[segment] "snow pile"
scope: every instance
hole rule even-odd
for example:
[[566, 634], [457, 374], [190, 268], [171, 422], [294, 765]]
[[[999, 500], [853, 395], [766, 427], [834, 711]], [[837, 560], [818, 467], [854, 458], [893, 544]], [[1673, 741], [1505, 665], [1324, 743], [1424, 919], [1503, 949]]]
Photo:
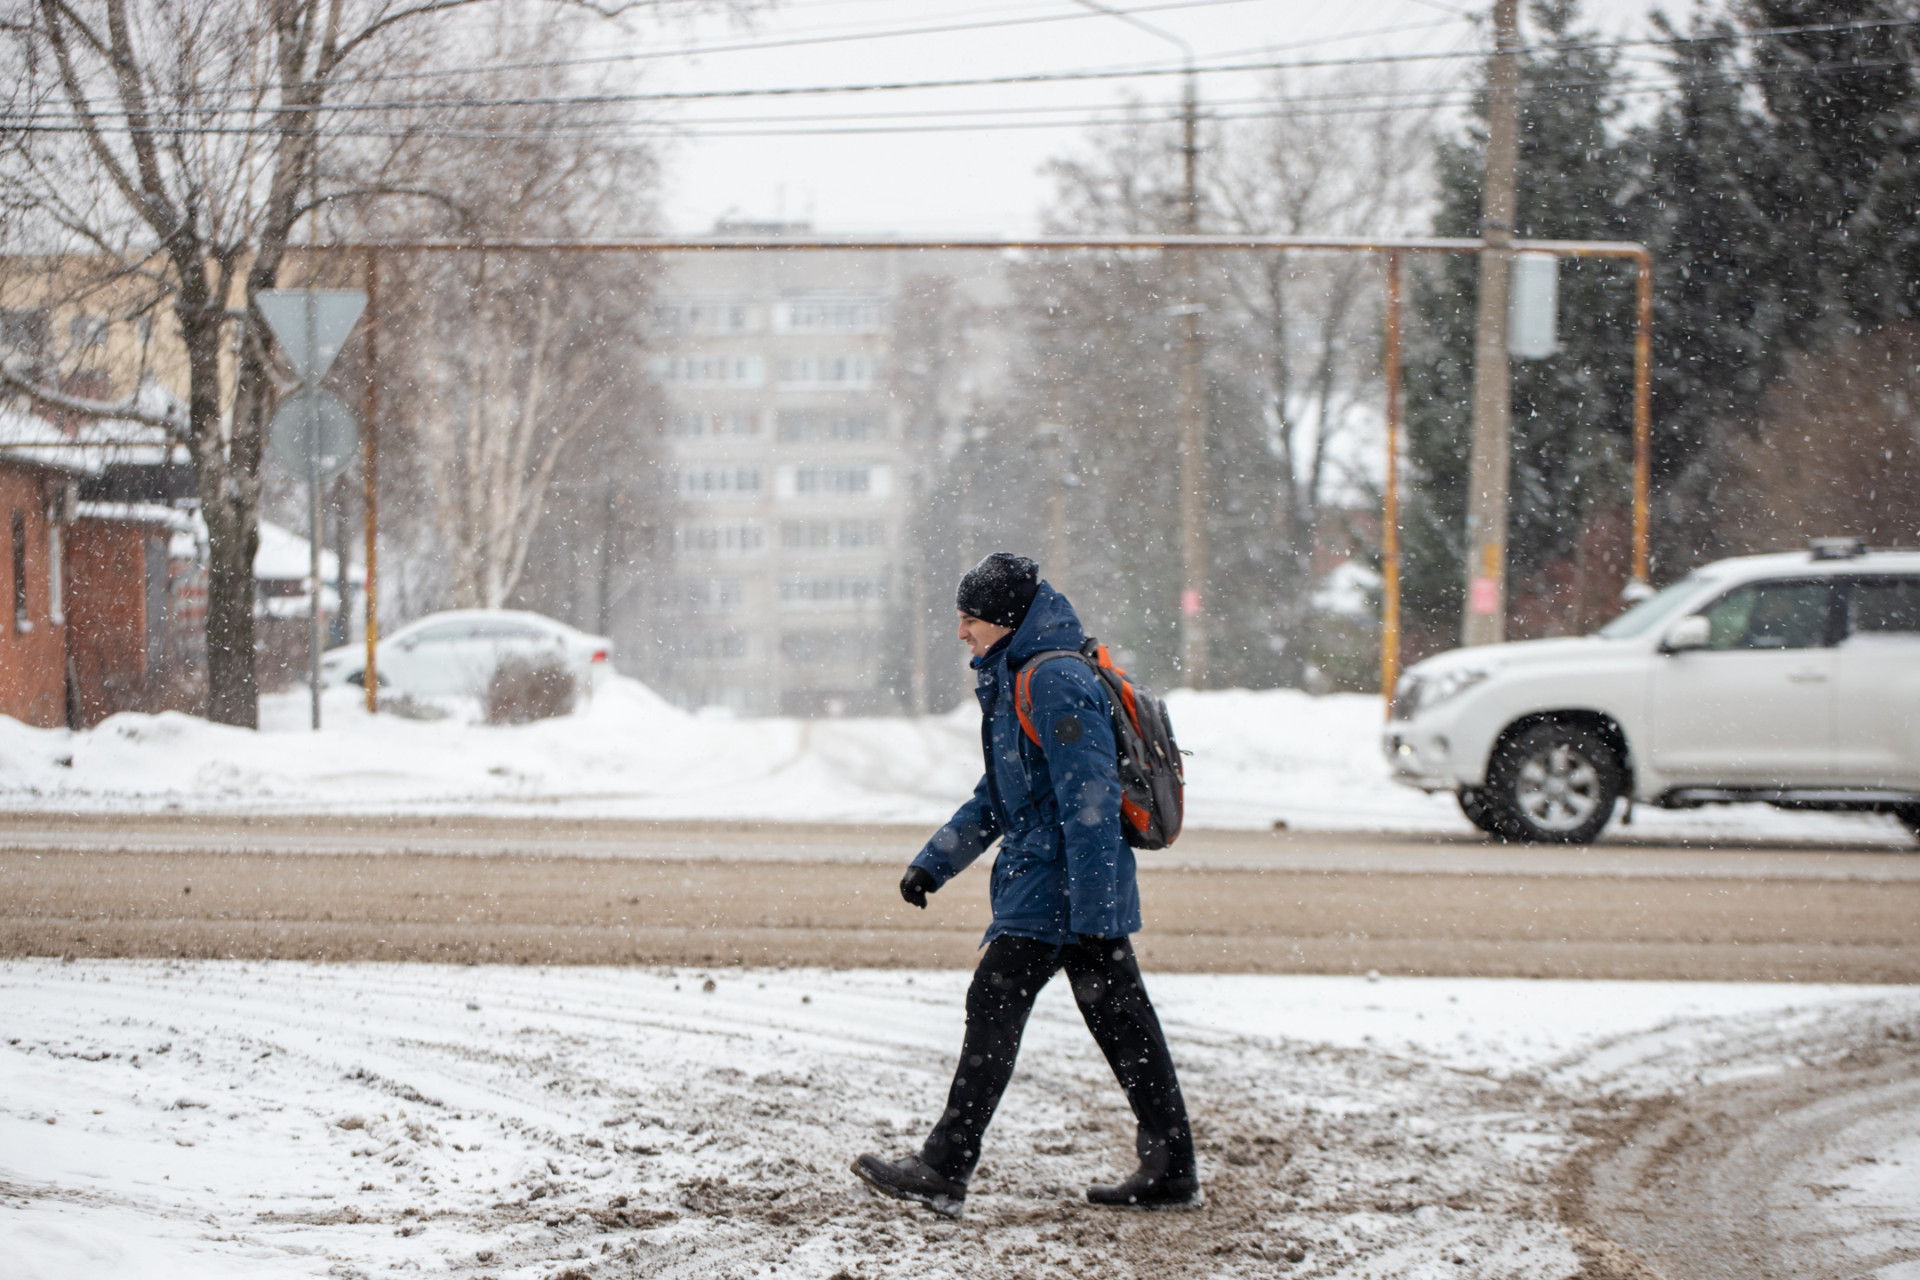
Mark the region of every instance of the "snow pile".
[[[25, 960], [0, 963], [0, 1005], [9, 1010], [0, 1079], [0, 1255], [18, 1280], [388, 1274], [419, 1269], [496, 1277], [789, 1275], [801, 1277], [1106, 1275], [1269, 1276], [1297, 1265], [1304, 1275], [1456, 1275], [1451, 1258], [1472, 1258], [1479, 1274], [1558, 1280], [1580, 1268], [1552, 1205], [1554, 1170], [1581, 1142], [1582, 1110], [1671, 1089], [1705, 1070], [1779, 1072], [1810, 1049], [1865, 1038], [1870, 1021], [1920, 1016], [1911, 989], [1192, 975], [1151, 977], [1193, 1108], [1209, 1201], [1200, 1215], [1109, 1215], [1081, 1202], [1084, 1185], [1130, 1164], [1131, 1117], [1060, 981], [1043, 992], [962, 1222], [951, 1224], [866, 1195], [846, 1170], [856, 1152], [910, 1149], [942, 1099], [963, 1019], [964, 973], [556, 970], [400, 966]], [[1738, 1046], [1790, 1024], [1795, 1034], [1759, 1051]]]
[[[357, 689], [327, 691], [323, 732], [311, 733], [304, 690], [266, 697], [258, 735], [178, 715], [117, 715], [91, 731], [36, 730], [0, 717], [0, 809], [550, 813], [571, 816], [938, 823], [969, 795], [979, 775], [978, 711], [970, 702], [945, 715], [920, 718], [736, 719], [687, 714], [635, 681], [613, 676], [573, 716], [520, 726], [486, 726], [469, 704], [437, 722], [365, 714]], [[1169, 707], [1188, 761], [1188, 823], [1195, 828], [1263, 829], [1280, 820], [1296, 829], [1469, 832], [1450, 797], [1424, 795], [1391, 783], [1378, 747], [1382, 706], [1373, 696], [1237, 691], [1171, 693]], [[1895, 822], [1879, 817], [1781, 813], [1750, 807], [1674, 814], [1640, 812], [1635, 830], [1652, 835], [1762, 837], [1907, 843]]]

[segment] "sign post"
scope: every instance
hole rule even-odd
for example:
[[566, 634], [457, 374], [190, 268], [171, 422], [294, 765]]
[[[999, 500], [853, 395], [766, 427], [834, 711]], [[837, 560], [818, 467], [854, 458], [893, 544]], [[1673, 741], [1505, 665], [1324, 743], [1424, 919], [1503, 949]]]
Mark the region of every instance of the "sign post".
[[276, 290], [258, 292], [254, 302], [301, 380], [302, 390], [283, 404], [275, 416], [269, 443], [290, 467], [304, 462], [308, 482], [310, 563], [309, 674], [312, 729], [321, 728], [320, 667], [325, 634], [323, 605], [321, 495], [323, 480], [348, 465], [356, 432], [352, 413], [341, 401], [318, 387], [367, 304], [366, 293], [346, 290]]

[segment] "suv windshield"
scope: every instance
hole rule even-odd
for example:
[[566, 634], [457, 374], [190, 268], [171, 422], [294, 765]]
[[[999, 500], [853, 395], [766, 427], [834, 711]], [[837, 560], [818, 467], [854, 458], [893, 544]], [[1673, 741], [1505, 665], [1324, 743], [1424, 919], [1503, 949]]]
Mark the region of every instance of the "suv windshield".
[[1616, 639], [1632, 638], [1644, 634], [1673, 614], [1705, 584], [1711, 580], [1694, 573], [1671, 585], [1614, 619], [1594, 633], [1601, 638]]

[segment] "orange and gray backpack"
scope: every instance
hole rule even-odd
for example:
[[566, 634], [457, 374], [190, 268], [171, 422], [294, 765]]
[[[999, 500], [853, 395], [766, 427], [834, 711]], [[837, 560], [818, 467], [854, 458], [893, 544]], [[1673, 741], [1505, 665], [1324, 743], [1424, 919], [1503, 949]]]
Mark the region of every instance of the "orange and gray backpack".
[[1184, 770], [1164, 702], [1145, 690], [1136, 688], [1111, 660], [1105, 646], [1089, 637], [1080, 650], [1046, 650], [1033, 655], [1020, 669], [1015, 683], [1015, 708], [1022, 730], [1037, 747], [1042, 742], [1031, 720], [1033, 675], [1041, 665], [1053, 659], [1074, 658], [1092, 668], [1106, 692], [1117, 751], [1117, 770], [1122, 789], [1121, 827], [1129, 847], [1154, 851], [1173, 844], [1183, 823]]

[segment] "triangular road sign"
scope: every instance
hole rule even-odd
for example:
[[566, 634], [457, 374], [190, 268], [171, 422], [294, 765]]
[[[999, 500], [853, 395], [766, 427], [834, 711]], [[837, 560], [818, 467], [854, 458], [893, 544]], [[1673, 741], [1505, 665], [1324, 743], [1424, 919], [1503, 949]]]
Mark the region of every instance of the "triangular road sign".
[[367, 294], [356, 290], [275, 290], [256, 293], [255, 302], [282, 349], [305, 385], [316, 385], [330, 367], [367, 304]]

